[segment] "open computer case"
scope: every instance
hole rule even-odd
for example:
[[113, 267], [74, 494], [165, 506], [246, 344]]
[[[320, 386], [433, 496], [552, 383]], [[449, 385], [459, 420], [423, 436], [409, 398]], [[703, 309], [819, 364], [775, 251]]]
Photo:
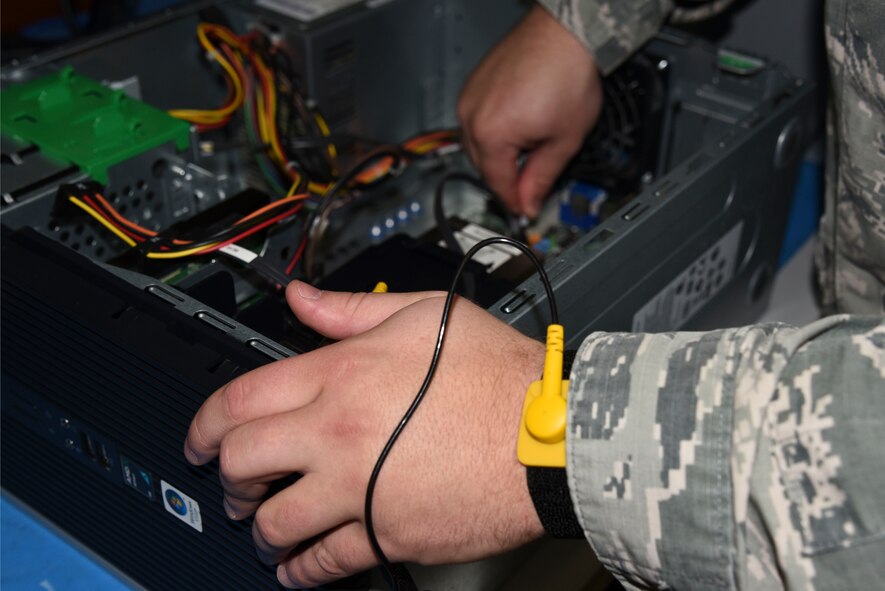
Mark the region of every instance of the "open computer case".
[[[230, 0], [192, 4], [119, 30], [3, 67], [2, 76], [2, 462], [4, 491], [93, 554], [131, 585], [151, 589], [276, 589], [275, 571], [259, 562], [253, 550], [249, 523], [230, 522], [224, 514], [215, 466], [191, 467], [182, 456], [182, 443], [194, 412], [213, 390], [249, 369], [322, 346], [322, 339], [294, 321], [275, 285], [256, 267], [216, 254], [168, 263], [150, 262], [68, 201], [70, 191], [99, 190], [125, 218], [157, 232], [207, 226], [270, 202], [276, 192], [259, 168], [241, 120], [219, 130], [198, 130], [161, 112], [185, 105], [218, 105], [229, 92], [217, 68], [195, 42], [198, 23], [213, 22], [285, 47], [286, 72], [310, 105], [323, 111], [331, 131], [398, 143], [424, 130], [452, 127], [458, 90], [473, 66], [522, 13], [519, 1], [408, 0], [335, 2]], [[764, 57], [733, 48], [717, 48], [675, 31], [664, 31], [605, 81], [605, 105], [599, 124], [567, 170], [538, 222], [514, 227], [493, 200], [471, 183], [451, 183], [442, 220], [435, 208], [435, 190], [448, 174], [476, 174], [457, 148], [413, 164], [341, 201], [316, 244], [310, 280], [327, 289], [367, 290], [382, 279], [395, 291], [447, 288], [460, 257], [444, 234], [466, 246], [487, 235], [515, 232], [530, 242], [547, 267], [571, 348], [594, 330], [656, 331], [732, 325], [748, 321], [765, 305], [802, 153], [810, 140], [813, 89]], [[521, 257], [505, 249], [473, 264], [463, 290], [496, 316], [532, 336], [543, 336], [547, 310], [541, 282]], [[414, 570], [422, 589], [530, 589], [533, 570], [552, 559], [590, 564], [584, 545], [545, 541], [504, 556], [475, 564]], [[295, 219], [257, 234], [241, 245], [281, 273], [306, 228]], [[199, 506], [199, 520], [183, 519], [169, 510], [169, 489]], [[87, 129], [76, 141], [97, 143], [91, 157], [76, 153], [65, 120]], [[374, 585], [371, 573], [342, 582], [337, 589], [369, 589]], [[362, 147], [341, 144], [341, 161], [360, 159]]]

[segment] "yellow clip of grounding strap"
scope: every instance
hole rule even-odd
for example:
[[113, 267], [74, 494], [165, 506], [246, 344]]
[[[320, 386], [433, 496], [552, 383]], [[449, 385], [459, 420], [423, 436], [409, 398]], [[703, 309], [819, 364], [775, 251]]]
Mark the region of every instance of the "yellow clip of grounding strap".
[[540, 467], [565, 467], [566, 461], [565, 441], [567, 417], [567, 401], [569, 380], [562, 380], [564, 340], [564, 326], [553, 324], [548, 327], [545, 362], [542, 380], [533, 382], [526, 393], [518, 442], [518, 458], [522, 465]]

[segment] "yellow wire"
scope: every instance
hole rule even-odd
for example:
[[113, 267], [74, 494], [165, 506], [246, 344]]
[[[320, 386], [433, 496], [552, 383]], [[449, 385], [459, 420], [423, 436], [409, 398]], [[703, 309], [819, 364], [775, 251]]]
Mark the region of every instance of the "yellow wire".
[[137, 246], [137, 243], [124, 233], [108, 221], [94, 209], [79, 199], [73, 196], [69, 196], [69, 200], [99, 222], [124, 242], [131, 247]]
[[295, 179], [288, 192], [286, 196], [286, 198], [294, 196], [296, 192], [297, 188], [301, 181], [300, 176], [299, 177]]
[[273, 154], [280, 165], [285, 168], [287, 163], [280, 144], [278, 135], [275, 133], [276, 125], [277, 99], [275, 86], [273, 82], [272, 74], [259, 56], [255, 56], [255, 61], [257, 69], [262, 77], [271, 79], [268, 85], [269, 91], [267, 98], [267, 110], [259, 109], [259, 118], [265, 118], [264, 125], [266, 132], [266, 143], [269, 143]]
[[[228, 74], [234, 89], [234, 100], [228, 105], [219, 109], [211, 110], [180, 109], [170, 110], [169, 114], [174, 117], [187, 120], [194, 123], [203, 124], [212, 124], [221, 122], [243, 105], [245, 95], [241, 80], [235, 69], [208, 39], [206, 32], [208, 28], [203, 22], [197, 27], [197, 34], [200, 43]], [[237, 39], [224, 32], [213, 27], [212, 29], [224, 42], [240, 50], [242, 46]]]
[[421, 154], [425, 154], [442, 145], [441, 142], [435, 141], [430, 141], [421, 144], [412, 149], [412, 151]]
[[[69, 196], [69, 200], [99, 222], [123, 241], [130, 247], [136, 247], [137, 243], [124, 233], [114, 226], [93, 208], [79, 199], [73, 196]], [[164, 259], [179, 258], [192, 255], [213, 247], [217, 245], [217, 242], [212, 244], [202, 246], [182, 251], [168, 252], [151, 252], [146, 254], [147, 258]]]
[[[314, 112], [314, 117], [321, 132], [324, 137], [328, 137], [331, 135], [331, 131], [326, 121], [319, 112]], [[328, 152], [333, 159], [337, 159], [337, 150], [333, 143], [328, 143]]]
[[312, 181], [308, 185], [308, 190], [313, 193], [320, 195], [325, 195], [331, 185], [324, 183], [319, 183]]
[[264, 95], [260, 85], [257, 85], [256, 90], [256, 105], [259, 135], [263, 144], [270, 144], [266, 128], [266, 119], [264, 115]]
[[[270, 145], [272, 156], [281, 167], [286, 167], [286, 162], [277, 136], [273, 131], [275, 127], [276, 101], [276, 94], [273, 84], [269, 84], [269, 94], [265, 97], [263, 87], [259, 84], [256, 89], [256, 105], [259, 128], [259, 134], [263, 143]], [[256, 69], [263, 78], [266, 74], [267, 70], [260, 58], [256, 56]]]
[[182, 251], [166, 252], [150, 252], [146, 254], [147, 258], [158, 259], [170, 259], [187, 257], [215, 247], [220, 243], [218, 242]]

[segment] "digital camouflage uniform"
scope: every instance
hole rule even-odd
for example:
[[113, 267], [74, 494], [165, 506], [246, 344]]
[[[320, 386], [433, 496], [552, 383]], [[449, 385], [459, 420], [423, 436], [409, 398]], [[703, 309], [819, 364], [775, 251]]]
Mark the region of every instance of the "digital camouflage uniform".
[[[580, 524], [601, 561], [628, 586], [689, 589], [872, 589], [885, 583], [885, 315], [885, 103], [885, 1], [833, 0], [826, 3], [826, 38], [830, 55], [833, 95], [826, 203], [817, 258], [825, 306], [874, 316], [831, 316], [800, 329], [774, 324], [702, 333], [633, 334], [593, 334], [582, 344], [572, 368], [567, 446], [569, 488]], [[602, 72], [609, 73], [653, 34], [673, 6], [668, 0], [540, 0], [594, 55]]]
[[825, 309], [863, 313], [882, 313], [885, 309], [885, 36], [885, 3], [881, 0], [827, 1], [825, 35], [829, 57], [833, 104], [828, 117], [829, 133], [825, 213], [821, 221], [817, 259]]
[[775, 324], [701, 333], [631, 334], [596, 333], [585, 339], [571, 372], [567, 476], [578, 519], [601, 562], [624, 582], [641, 587], [685, 589], [870, 589], [885, 582], [885, 367], [885, 317], [843, 315], [826, 318], [801, 329]]

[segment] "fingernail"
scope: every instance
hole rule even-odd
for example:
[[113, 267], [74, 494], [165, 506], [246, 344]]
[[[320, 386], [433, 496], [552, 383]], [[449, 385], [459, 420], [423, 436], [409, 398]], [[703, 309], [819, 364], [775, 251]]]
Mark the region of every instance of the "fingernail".
[[304, 299], [311, 300], [316, 300], [320, 298], [322, 291], [311, 285], [300, 281], [296, 283], [296, 288], [298, 292], [300, 297]]
[[277, 568], [277, 578], [281, 585], [287, 588], [292, 589], [302, 589], [293, 583], [289, 578], [284, 565], [280, 564]]
[[198, 454], [194, 450], [189, 443], [186, 443], [184, 451], [186, 457], [189, 462], [194, 465], [198, 465], [202, 464], [202, 460]]
[[235, 510], [230, 503], [226, 497], [223, 500], [224, 509], [229, 519], [233, 520], [237, 520], [237, 514]]
[[530, 202], [527, 206], [527, 214], [530, 219], [536, 219], [540, 212], [540, 202]]

